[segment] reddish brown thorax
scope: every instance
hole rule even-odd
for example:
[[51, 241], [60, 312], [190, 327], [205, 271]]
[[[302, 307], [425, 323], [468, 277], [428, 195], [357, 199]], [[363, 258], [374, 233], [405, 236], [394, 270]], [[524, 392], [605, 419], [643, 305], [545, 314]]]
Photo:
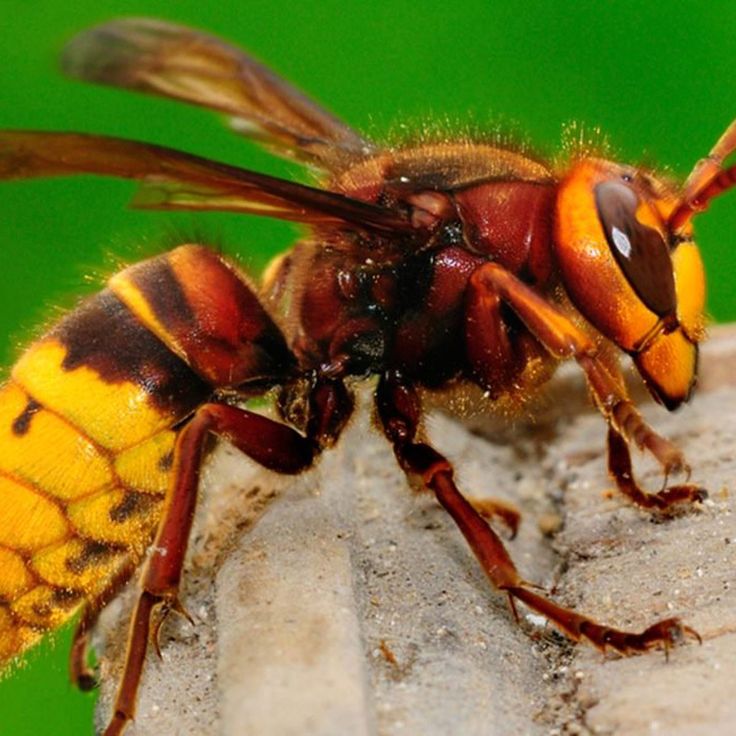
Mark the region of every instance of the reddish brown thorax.
[[[428, 385], [439, 385], [453, 377], [472, 374], [465, 343], [469, 278], [480, 265], [493, 260], [544, 291], [552, 285], [553, 269], [551, 248], [555, 187], [551, 173], [540, 164], [522, 156], [487, 146], [451, 143], [398, 151], [394, 156], [383, 155], [344, 171], [335, 185], [347, 195], [378, 203], [390, 202], [410, 213], [419, 233], [399, 239], [368, 238], [344, 235], [326, 249], [311, 241], [297, 245], [291, 279], [287, 325], [296, 326], [291, 338], [301, 355], [316, 364], [330, 364], [346, 355], [349, 372], [378, 372], [393, 365]], [[500, 174], [509, 180], [494, 180]]]

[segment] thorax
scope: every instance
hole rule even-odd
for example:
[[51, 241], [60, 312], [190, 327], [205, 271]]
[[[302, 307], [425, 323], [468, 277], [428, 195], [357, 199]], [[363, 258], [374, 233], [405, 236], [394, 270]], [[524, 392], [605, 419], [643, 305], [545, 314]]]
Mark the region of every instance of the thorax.
[[547, 290], [554, 278], [551, 257], [552, 215], [557, 184], [546, 166], [516, 153], [481, 144], [457, 143], [421, 146], [382, 155], [341, 172], [329, 184], [331, 189], [368, 201], [390, 204], [430, 223], [423, 237], [404, 241], [347, 233], [315, 234], [312, 239], [299, 243], [270, 273], [264, 284], [268, 301], [279, 310], [289, 341], [304, 366], [317, 367], [348, 360], [350, 373], [372, 373], [394, 366], [433, 384], [463, 370], [461, 337], [466, 289], [474, 269], [492, 260], [541, 290]]

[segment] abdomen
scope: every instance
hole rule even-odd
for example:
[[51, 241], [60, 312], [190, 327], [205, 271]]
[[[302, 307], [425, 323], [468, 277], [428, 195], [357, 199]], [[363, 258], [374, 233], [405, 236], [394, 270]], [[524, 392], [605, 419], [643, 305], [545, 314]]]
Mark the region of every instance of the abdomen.
[[206, 396], [211, 389], [141, 323], [108, 288], [71, 313], [46, 336], [31, 346], [13, 369], [10, 381], [0, 389], [0, 666], [37, 640], [43, 633], [65, 622], [85, 601], [96, 598], [126, 566], [139, 562], [155, 531], [168, 485], [175, 435], [170, 427], [188, 415]]

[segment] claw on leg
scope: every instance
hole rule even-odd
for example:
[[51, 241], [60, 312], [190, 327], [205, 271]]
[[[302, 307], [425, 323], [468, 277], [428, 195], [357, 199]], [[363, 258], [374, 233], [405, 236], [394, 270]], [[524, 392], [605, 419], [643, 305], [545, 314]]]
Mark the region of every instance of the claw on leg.
[[170, 609], [166, 603], [162, 603], [159, 611], [158, 611], [156, 619], [153, 623], [153, 627], [150, 636], [157, 657], [159, 661], [163, 661], [163, 658], [161, 646], [160, 633], [164, 623], [170, 613]]
[[517, 624], [520, 624], [521, 621], [512, 592], [507, 591], [507, 595], [508, 603], [514, 619]]
[[689, 636], [702, 643], [700, 635], [692, 628], [683, 624], [678, 618], [670, 618], [661, 620], [639, 633], [628, 632], [598, 623], [587, 617], [565, 608], [523, 587], [509, 589], [505, 592], [518, 599], [534, 610], [543, 615], [567, 636], [577, 642], [584, 638], [602, 651], [612, 649], [623, 655], [647, 651], [662, 646], [667, 655], [670, 648], [681, 643]]
[[193, 627], [195, 624], [194, 620], [177, 596], [165, 599], [160, 605], [160, 610], [154, 624], [151, 636], [152, 642], [159, 660], [163, 660], [160, 644], [160, 632], [166, 620], [172, 612], [177, 613], [188, 621]]
[[[689, 504], [705, 500], [709, 495], [705, 489], [694, 484], [687, 483], [667, 487], [666, 483], [670, 473], [676, 470], [683, 470], [689, 474], [689, 468], [677, 450], [679, 458], [676, 467], [664, 464], [665, 486], [657, 493], [649, 493], [641, 488], [634, 477], [630, 453], [626, 440], [613, 426], [609, 426], [608, 435], [608, 468], [620, 491], [642, 508], [665, 511], [676, 505]], [[665, 440], [658, 438], [663, 443], [670, 444]], [[651, 435], [657, 436], [650, 430]], [[660, 457], [655, 455], [660, 462]]]

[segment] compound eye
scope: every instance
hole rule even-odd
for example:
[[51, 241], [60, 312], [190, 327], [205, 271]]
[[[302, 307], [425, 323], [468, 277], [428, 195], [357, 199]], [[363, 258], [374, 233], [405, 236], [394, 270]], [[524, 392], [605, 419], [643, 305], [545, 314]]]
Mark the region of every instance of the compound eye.
[[672, 262], [667, 245], [658, 231], [640, 222], [635, 215], [641, 200], [633, 189], [622, 181], [607, 181], [596, 186], [594, 191], [597, 210], [609, 246], [619, 267], [640, 299], [649, 309], [661, 318], [674, 314], [676, 309], [676, 297]]

